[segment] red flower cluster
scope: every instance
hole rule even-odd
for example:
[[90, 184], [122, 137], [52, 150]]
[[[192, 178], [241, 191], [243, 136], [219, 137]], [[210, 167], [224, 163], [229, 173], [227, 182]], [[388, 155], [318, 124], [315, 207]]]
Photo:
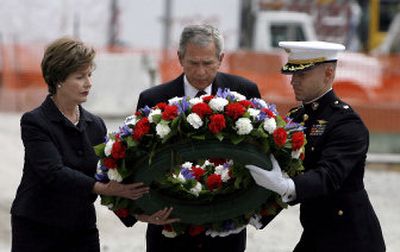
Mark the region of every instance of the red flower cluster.
[[201, 168], [193, 166], [192, 169], [192, 173], [196, 180], [199, 181], [200, 181], [201, 177], [205, 174], [205, 170]]
[[130, 214], [129, 215], [129, 210], [126, 208], [121, 208], [119, 209], [114, 211], [117, 216], [123, 218], [125, 218], [129, 216]]
[[273, 138], [275, 143], [278, 148], [282, 148], [285, 144], [287, 139], [287, 132], [282, 128], [277, 128], [273, 133]]
[[117, 168], [117, 162], [116, 160], [112, 158], [107, 158], [107, 157], [103, 159], [103, 163], [106, 167], [110, 169], [113, 169]]
[[162, 110], [165, 110], [166, 105], [167, 107], [167, 103], [161, 102], [155, 105], [157, 106], [154, 107], [158, 107], [160, 110], [164, 111]]
[[203, 226], [195, 225], [191, 225], [193, 226], [190, 226], [188, 231], [189, 235], [194, 236], [196, 236], [204, 232], [205, 231], [205, 227]]
[[304, 133], [299, 131], [298, 132], [294, 132], [292, 135], [292, 148], [293, 150], [297, 150], [301, 148], [304, 144], [305, 140]]
[[114, 159], [121, 159], [125, 158], [126, 154], [126, 152], [125, 154], [126, 148], [122, 141], [115, 141], [112, 147], [111, 154]]
[[171, 120], [175, 119], [178, 115], [178, 107], [176, 106], [166, 105], [163, 112], [162, 113], [162, 119], [165, 120]]
[[207, 103], [209, 103], [210, 100], [214, 98], [214, 96], [213, 95], [209, 95], [209, 96], [202, 97], [203, 101]]
[[192, 108], [192, 112], [197, 114], [200, 118], [204, 118], [204, 117], [212, 114], [212, 110], [209, 106], [209, 105], [203, 102], [202, 102], [195, 104]]
[[211, 174], [207, 179], [206, 183], [209, 190], [212, 191], [221, 187], [222, 185], [221, 175], [217, 174]]
[[269, 118], [275, 118], [276, 116], [272, 111], [266, 108], [263, 108], [261, 111], [265, 113]]
[[240, 104], [247, 108], [252, 107], [253, 107], [253, 104], [248, 100], [243, 100], [238, 102], [240, 103]]
[[145, 134], [149, 133], [150, 129], [150, 125], [149, 121], [147, 117], [144, 117], [138, 121], [135, 126], [133, 132], [133, 138], [137, 141], [139, 141]]
[[226, 128], [226, 124], [225, 120], [224, 115], [220, 114], [215, 114], [211, 116], [210, 117], [210, 122], [208, 125], [209, 130], [214, 134], [216, 134], [220, 132], [225, 128]]
[[243, 116], [243, 115], [246, 111], [246, 109], [242, 104], [238, 103], [230, 103], [232, 104], [228, 104], [225, 108], [225, 111], [226, 115], [230, 117], [234, 120], [235, 120], [238, 118]]
[[215, 166], [222, 165], [228, 161], [224, 158], [210, 158], [209, 161], [210, 162], [214, 164]]

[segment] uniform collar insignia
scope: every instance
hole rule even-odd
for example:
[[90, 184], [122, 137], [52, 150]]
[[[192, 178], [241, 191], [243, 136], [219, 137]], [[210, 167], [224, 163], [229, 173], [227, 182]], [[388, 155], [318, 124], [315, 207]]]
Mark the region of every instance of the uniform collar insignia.
[[318, 109], [319, 105], [319, 103], [317, 102], [312, 102], [311, 105], [312, 110], [315, 111]]

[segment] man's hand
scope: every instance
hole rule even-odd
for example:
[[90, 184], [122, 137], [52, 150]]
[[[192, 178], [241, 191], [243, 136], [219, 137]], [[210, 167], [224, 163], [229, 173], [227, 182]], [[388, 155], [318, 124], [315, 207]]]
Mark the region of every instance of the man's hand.
[[180, 220], [177, 218], [169, 218], [173, 209], [172, 207], [170, 208], [165, 208], [162, 210], [160, 210], [155, 213], [151, 215], [142, 214], [136, 215], [135, 216], [136, 219], [140, 221], [149, 223], [157, 225], [164, 225], [174, 223], [174, 222], [178, 222]]
[[107, 183], [104, 183], [96, 182], [93, 189], [93, 192], [97, 194], [109, 196], [117, 196], [130, 199], [132, 200], [136, 200], [143, 196], [145, 194], [149, 192], [149, 187], [144, 186], [144, 184], [140, 182], [136, 183], [128, 184], [122, 184], [115, 181], [111, 181]]
[[250, 172], [253, 178], [257, 184], [267, 189], [275, 192], [281, 195], [282, 197], [289, 196], [285, 201], [290, 201], [292, 197], [295, 192], [294, 184], [293, 180], [289, 178], [284, 176], [278, 163], [271, 153], [270, 157], [272, 165], [272, 170], [268, 171], [256, 166], [252, 165], [247, 165], [245, 166]]

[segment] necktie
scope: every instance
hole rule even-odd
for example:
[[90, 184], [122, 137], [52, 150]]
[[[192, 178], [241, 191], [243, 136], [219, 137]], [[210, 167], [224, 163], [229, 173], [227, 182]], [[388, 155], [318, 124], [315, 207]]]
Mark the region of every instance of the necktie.
[[196, 97], [200, 97], [202, 95], [208, 94], [203, 90], [199, 90], [195, 96]]

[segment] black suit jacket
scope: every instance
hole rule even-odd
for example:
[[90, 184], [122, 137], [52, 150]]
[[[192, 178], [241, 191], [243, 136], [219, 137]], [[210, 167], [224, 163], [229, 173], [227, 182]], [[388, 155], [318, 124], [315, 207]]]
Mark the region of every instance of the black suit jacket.
[[[154, 87], [148, 89], [144, 91], [140, 94], [137, 106], [138, 110], [146, 105], [151, 107], [155, 105], [160, 102], [166, 102], [170, 99], [174, 97], [181, 97], [185, 95], [184, 91], [184, 87], [183, 74], [177, 78], [167, 83], [158, 85]], [[218, 72], [212, 85], [212, 94], [215, 94], [219, 88], [228, 88], [234, 91], [240, 92], [240, 93], [248, 98], [254, 98], [252, 97], [260, 98], [260, 94], [257, 85], [253, 82], [242, 77], [237, 76], [224, 73]]]
[[[227, 237], [221, 237], [211, 238], [210, 236], [200, 235], [193, 237], [186, 235], [182, 235], [175, 238], [166, 238], [161, 234], [163, 227], [150, 224], [149, 223], [146, 236], [147, 244], [147, 251], [151, 252], [166, 251], [176, 252], [185, 251], [236, 251], [244, 251], [246, 244], [246, 230], [239, 233], [231, 235]], [[181, 97], [185, 95], [184, 90], [183, 74], [176, 79], [164, 84], [159, 85], [143, 91], [140, 95], [137, 107], [139, 109], [146, 105], [150, 107], [154, 106], [160, 102], [165, 102], [174, 97]], [[216, 77], [212, 85], [212, 92], [214, 95], [219, 88], [228, 88], [244, 95], [248, 98], [260, 98], [260, 94], [256, 84], [246, 79], [241, 77], [219, 72]], [[132, 217], [130, 221], [124, 220], [126, 225], [132, 225], [136, 222]]]
[[369, 200], [363, 184], [365, 161], [369, 143], [369, 133], [362, 121], [349, 105], [337, 98], [332, 90], [316, 102], [297, 108], [288, 115], [298, 122], [305, 121], [307, 140], [304, 163], [305, 173], [294, 178], [297, 196], [296, 201], [291, 203], [301, 203], [300, 210], [300, 219], [304, 230], [303, 235], [295, 251], [384, 251], [385, 247], [379, 222]]
[[48, 95], [41, 106], [23, 115], [21, 121], [21, 132], [25, 150], [25, 159], [22, 179], [17, 191], [11, 210], [12, 215], [24, 217], [36, 222], [69, 229], [84, 228], [93, 228], [96, 224], [96, 217], [93, 203], [96, 198], [92, 191], [95, 181], [94, 176], [98, 159], [93, 150], [94, 145], [102, 143], [106, 134], [106, 128], [103, 120], [80, 107], [80, 121], [77, 128], [62, 115]]

